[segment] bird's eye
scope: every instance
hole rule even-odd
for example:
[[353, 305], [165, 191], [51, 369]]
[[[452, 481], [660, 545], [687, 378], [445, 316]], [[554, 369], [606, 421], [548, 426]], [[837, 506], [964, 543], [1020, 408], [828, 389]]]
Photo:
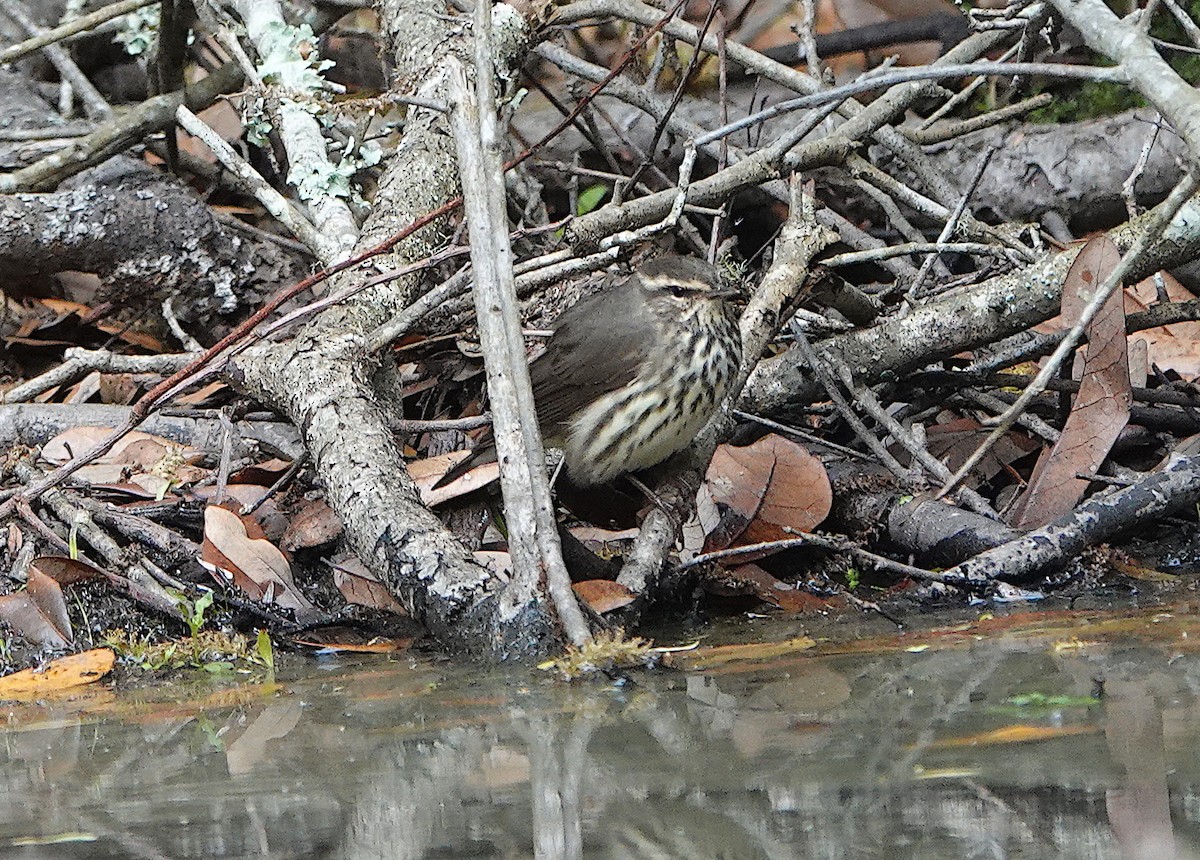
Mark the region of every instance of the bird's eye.
[[680, 298], [687, 296], [689, 292], [686, 288], [679, 286], [672, 286], [668, 288], [670, 293], [675, 297]]

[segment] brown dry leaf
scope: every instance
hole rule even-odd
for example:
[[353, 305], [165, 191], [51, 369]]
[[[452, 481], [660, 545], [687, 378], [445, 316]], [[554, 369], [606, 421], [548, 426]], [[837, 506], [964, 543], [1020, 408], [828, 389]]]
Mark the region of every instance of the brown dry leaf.
[[0, 619], [18, 635], [30, 642], [49, 647], [61, 648], [70, 645], [73, 640], [73, 632], [60, 586], [53, 578], [31, 566], [25, 590], [0, 597]]
[[828, 608], [827, 602], [803, 590], [787, 585], [756, 564], [750, 563], [721, 570], [720, 575], [722, 585], [735, 587], [739, 585], [763, 601], [771, 604], [786, 612], [793, 613], [808, 611], [817, 611]]
[[[104, 466], [94, 467], [98, 471], [93, 472], [91, 467], [85, 466], [76, 473], [84, 480], [88, 482], [94, 491], [102, 491], [107, 499], [131, 499], [148, 500], [157, 498], [157, 494], [149, 491], [143, 487], [125, 480], [126, 476], [122, 467], [116, 466]], [[104, 476], [113, 480], [92, 480], [92, 476]]]
[[201, 406], [219, 393], [228, 390], [228, 386], [222, 382], [212, 382], [196, 390], [174, 398], [174, 402], [182, 406]]
[[115, 660], [115, 654], [111, 649], [100, 648], [54, 660], [43, 671], [25, 670], [0, 678], [0, 699], [20, 699], [35, 698], [57, 691], [94, 682], [104, 677], [111, 670]]
[[[64, 316], [75, 314], [82, 316], [90, 314], [92, 309], [89, 305], [78, 302], [53, 298], [34, 299], [34, 303], [43, 306], [58, 316]], [[26, 335], [33, 329], [27, 330], [21, 329]]]
[[[1186, 379], [1194, 379], [1200, 376], [1200, 322], [1188, 321], [1143, 330], [1130, 336], [1131, 342], [1143, 341], [1146, 345], [1148, 361], [1165, 370], [1173, 370]], [[1151, 277], [1125, 290], [1125, 308], [1127, 314], [1145, 310], [1156, 302], [1158, 290], [1155, 277]], [[1175, 303], [1194, 299], [1195, 295], [1168, 272], [1159, 272], [1166, 289], [1167, 298]]]
[[464, 451], [456, 451], [407, 463], [408, 470], [419, 490], [422, 502], [426, 505], [432, 507], [474, 491], [499, 479], [499, 463], [483, 464], [444, 486], [434, 489], [433, 485], [455, 465], [468, 457], [470, 452]]
[[229, 484], [255, 484], [270, 487], [292, 467], [292, 461], [277, 458], [274, 458], [246, 467], [231, 474]]
[[[232, 507], [231, 500], [239, 505], [238, 509], [254, 507], [252, 517], [261, 528], [264, 535], [270, 541], [277, 542], [281, 540], [291, 520], [281, 511], [273, 498], [262, 499], [268, 492], [268, 488], [257, 484], [231, 483], [225, 487], [225, 507]], [[217, 489], [213, 486], [192, 488], [187, 496], [211, 502], [215, 499]]]
[[112, 323], [100, 320], [90, 322], [97, 329], [128, 344], [142, 348], [150, 352], [158, 354], [168, 352], [166, 345], [158, 338], [148, 332], [136, 330], [123, 323]]
[[50, 555], [37, 557], [32, 563], [32, 568], [51, 578], [61, 585], [68, 585], [81, 581], [90, 579], [105, 578], [105, 574], [96, 568], [81, 561], [67, 557]]
[[147, 498], [163, 499], [174, 485], [169, 479], [150, 474], [137, 474], [129, 477], [128, 482], [130, 486], [139, 488], [145, 492]]
[[616, 582], [608, 580], [589, 580], [573, 583], [573, 588], [577, 596], [588, 604], [590, 608], [598, 614], [602, 614], [630, 604], [636, 599], [636, 595], [626, 587]]
[[254, 599], [304, 613], [314, 610], [313, 606], [299, 591], [292, 577], [289, 562], [282, 552], [263, 537], [261, 529], [254, 520], [217, 505], [208, 505], [205, 509], [205, 527], [200, 560], [202, 565], [226, 582], [232, 582]]
[[[195, 449], [183, 448], [169, 439], [137, 431], [131, 431], [115, 444], [111, 450], [97, 459], [96, 464], [119, 464], [144, 463], [150, 458], [149, 452], [158, 452], [157, 458], [150, 462], [150, 467], [160, 461], [167, 452], [179, 451], [186, 462], [193, 463], [203, 457], [203, 453]], [[114, 432], [113, 428], [81, 426], [66, 430], [43, 445], [41, 456], [45, 461], [54, 465], [61, 465], [74, 457], [85, 453], [110, 436]]]
[[[1087, 328], [1088, 344], [1081, 383], [1059, 441], [1038, 459], [1028, 486], [1008, 518], [1015, 527], [1028, 529], [1039, 527], [1070, 511], [1086, 491], [1089, 482], [1075, 475], [1096, 473], [1128, 420], [1132, 400], [1123, 298], [1116, 290]], [[1104, 234], [1089, 240], [1068, 271], [1063, 287], [1062, 314], [1064, 324], [1073, 324], [1098, 288], [1120, 262], [1120, 254], [1114, 243]]]
[[[268, 488], [256, 483], [247, 484], [231, 482], [225, 486], [225, 495], [227, 499], [232, 499], [244, 507], [250, 507], [255, 505], [266, 495]], [[215, 498], [216, 492], [215, 487], [197, 487], [191, 490], [191, 495], [199, 499], [210, 501]]]
[[[241, 136], [242, 126], [239, 112], [224, 100], [220, 100], [199, 112], [200, 118], [217, 134], [227, 141], [235, 141]], [[210, 164], [215, 163], [217, 157], [204, 143], [186, 133], [179, 133], [179, 150], [187, 153], [201, 163]]]
[[128, 445], [123, 446], [120, 452], [112, 452], [114, 462], [131, 465], [139, 471], [148, 472], [158, 464], [173, 450], [180, 447], [165, 440], [152, 438], [142, 438], [131, 441]]
[[[990, 433], [990, 428], [984, 427], [976, 418], [960, 417], [932, 425], [927, 430], [927, 447], [931, 454], [944, 462], [951, 471], [956, 471]], [[1038, 443], [1021, 432], [1010, 432], [999, 440], [972, 471], [971, 480], [973, 485], [992, 478], [1007, 466], [1038, 449]]]
[[101, 464], [93, 463], [82, 467], [75, 474], [81, 480], [95, 487], [102, 487], [144, 498], [155, 498], [154, 494], [137, 485], [128, 482], [128, 468], [119, 464]]
[[357, 557], [351, 557], [332, 565], [334, 583], [348, 603], [354, 604], [402, 615], [407, 614], [403, 607]]
[[39, 609], [36, 603], [26, 590], [22, 590], [0, 597], [0, 621], [16, 635], [30, 643], [51, 648], [65, 648], [71, 643]]
[[281, 548], [288, 552], [298, 549], [315, 547], [330, 543], [342, 535], [343, 527], [340, 519], [324, 500], [315, 499], [302, 502], [298, 509], [291, 517], [287, 528], [280, 541]]
[[100, 399], [102, 403], [118, 405], [130, 405], [142, 389], [137, 376], [127, 373], [111, 373], [101, 375], [99, 387]]
[[721, 522], [717, 530], [711, 533], [705, 547], [706, 551], [723, 549], [729, 546], [785, 539], [790, 536], [785, 527], [798, 531], [810, 531], [825, 519], [831, 508], [832, 494], [828, 476], [821, 462], [800, 445], [775, 434], [768, 434], [748, 447], [719, 446], [707, 471], [705, 483], [721, 512]]

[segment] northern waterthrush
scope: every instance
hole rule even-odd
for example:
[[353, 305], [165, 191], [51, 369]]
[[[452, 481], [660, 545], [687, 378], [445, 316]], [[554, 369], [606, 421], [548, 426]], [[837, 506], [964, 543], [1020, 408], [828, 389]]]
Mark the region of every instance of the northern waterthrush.
[[[623, 474], [655, 466], [689, 444], [722, 402], [741, 360], [741, 339], [734, 315], [724, 299], [733, 292], [722, 288], [716, 268], [696, 259], [669, 255], [645, 263], [628, 277], [574, 304], [556, 320], [545, 350], [529, 367], [539, 426], [546, 445], [562, 449], [567, 475], [573, 484], [584, 487], [606, 483]], [[488, 440], [438, 482], [441, 486], [479, 464], [495, 461], [495, 450]]]

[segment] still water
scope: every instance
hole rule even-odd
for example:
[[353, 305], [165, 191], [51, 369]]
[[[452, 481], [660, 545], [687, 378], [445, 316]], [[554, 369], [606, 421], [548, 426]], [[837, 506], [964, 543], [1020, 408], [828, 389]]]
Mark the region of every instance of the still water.
[[[557, 858], [1200, 858], [1200, 663], [1191, 642], [1200, 642], [1200, 618], [1186, 605], [1100, 620], [1095, 614], [1061, 613], [970, 623], [918, 634], [822, 638], [741, 659], [695, 657], [687, 668], [634, 674], [628, 683], [563, 684], [534, 672], [486, 672], [413, 655], [296, 658], [271, 679], [210, 679], [118, 692], [97, 688], [62, 700], [6, 705], [0, 816], [0, 857], [26, 858]], [[795, 622], [755, 621], [758, 641], [786, 640], [807, 631]]]

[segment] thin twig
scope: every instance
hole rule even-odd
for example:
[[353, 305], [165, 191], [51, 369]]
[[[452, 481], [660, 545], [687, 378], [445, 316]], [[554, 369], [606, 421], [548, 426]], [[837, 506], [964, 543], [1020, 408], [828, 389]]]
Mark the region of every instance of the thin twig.
[[908, 481], [909, 475], [904, 466], [898, 462], [858, 416], [841, 391], [835, 379], [823, 362], [818, 359], [804, 332], [795, 331], [796, 345], [805, 361], [821, 383], [843, 419], [875, 455], [879, 461], [901, 481]]
[[1005, 63], [983, 61], [971, 63], [914, 67], [902, 69], [875, 77], [870, 77], [802, 97], [783, 101], [710, 132], [696, 142], [699, 147], [787, 113], [842, 101], [860, 94], [905, 83], [961, 77], [971, 75], [1008, 76], [1030, 74], [1113, 83], [1127, 83], [1127, 78], [1122, 67], [1096, 67], [1065, 64], [1039, 63]]
[[[970, 182], [960, 198], [956, 207], [947, 220], [936, 242], [939, 245], [947, 242], [956, 230], [966, 210], [968, 204], [982, 179], [988, 165], [999, 147], [994, 145], [988, 147], [980, 158], [980, 162]], [[907, 292], [907, 297], [910, 302], [918, 298], [922, 286], [934, 263], [940, 256], [940, 251], [935, 251], [927, 256], [920, 268], [917, 275]]]
[[0, 65], [7, 65], [37, 50], [93, 28], [110, 20], [158, 2], [158, 0], [122, 0], [85, 15], [80, 16], [53, 28], [42, 30], [32, 37], [0, 51]]
[[1008, 432], [1015, 420], [1046, 387], [1047, 382], [1056, 375], [1067, 355], [1079, 341], [1086, 329], [1112, 293], [1121, 286], [1128, 273], [1138, 264], [1178, 211], [1194, 194], [1198, 186], [1195, 175], [1189, 172], [1172, 191], [1167, 200], [1153, 211], [1146, 224], [1119, 263], [1100, 286], [1080, 314], [1078, 319], [1043, 366], [1034, 380], [1000, 418], [991, 433], [943, 486], [937, 496], [943, 497], [958, 485], [991, 448]]

